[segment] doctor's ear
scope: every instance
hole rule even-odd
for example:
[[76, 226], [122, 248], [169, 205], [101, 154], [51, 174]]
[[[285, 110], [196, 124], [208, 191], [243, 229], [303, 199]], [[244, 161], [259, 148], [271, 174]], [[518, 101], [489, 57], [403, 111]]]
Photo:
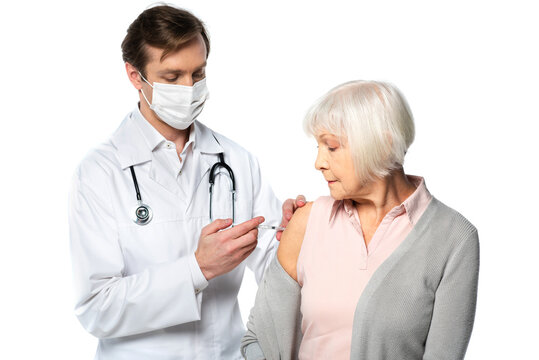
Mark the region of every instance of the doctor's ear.
[[125, 64], [127, 75], [130, 81], [137, 90], [140, 90], [142, 87], [142, 81], [143, 81], [138, 71], [134, 66], [127, 62], [125, 62]]

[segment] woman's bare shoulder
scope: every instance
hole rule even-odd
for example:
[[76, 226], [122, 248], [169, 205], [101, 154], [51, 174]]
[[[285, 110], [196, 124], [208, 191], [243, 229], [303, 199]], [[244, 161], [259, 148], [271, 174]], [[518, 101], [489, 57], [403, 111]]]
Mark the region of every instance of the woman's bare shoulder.
[[308, 202], [306, 205], [296, 210], [285, 230], [282, 235], [277, 253], [278, 260], [284, 269], [293, 279], [297, 281], [297, 271], [296, 269], [297, 261], [301, 248], [313, 202]]

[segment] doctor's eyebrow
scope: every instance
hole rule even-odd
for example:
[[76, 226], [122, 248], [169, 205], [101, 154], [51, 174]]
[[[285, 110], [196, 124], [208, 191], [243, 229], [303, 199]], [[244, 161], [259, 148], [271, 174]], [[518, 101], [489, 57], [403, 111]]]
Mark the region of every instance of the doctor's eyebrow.
[[[174, 74], [182, 74], [186, 72], [185, 70], [177, 69], [165, 69], [158, 72], [159, 75]], [[197, 68], [192, 72], [195, 73], [202, 70], [206, 67], [207, 63], [208, 62], [205, 62]]]

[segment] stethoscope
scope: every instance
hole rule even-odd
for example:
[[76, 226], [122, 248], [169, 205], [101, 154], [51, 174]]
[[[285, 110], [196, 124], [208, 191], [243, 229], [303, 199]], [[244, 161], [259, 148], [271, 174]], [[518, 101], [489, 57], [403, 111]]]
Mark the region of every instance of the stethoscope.
[[235, 224], [235, 196], [236, 190], [235, 183], [235, 179], [233, 171], [225, 162], [223, 153], [219, 153], [219, 161], [215, 163], [212, 167], [210, 171], [209, 178], [209, 192], [210, 196], [209, 205], [209, 214], [210, 222], [213, 222], [212, 210], [213, 188], [215, 180], [216, 170], [219, 175], [218, 168], [224, 168], [228, 173], [231, 182], [231, 186], [232, 210], [232, 224]]
[[[212, 206], [213, 194], [213, 190], [216, 174], [219, 174], [219, 169], [224, 168], [228, 173], [231, 183], [232, 215], [233, 225], [235, 222], [235, 195], [236, 191], [234, 174], [232, 169], [225, 163], [223, 153], [218, 153], [219, 161], [214, 164], [211, 168], [209, 176], [209, 192], [210, 196], [209, 205], [209, 214], [210, 222], [213, 222]], [[143, 202], [141, 196], [135, 172], [133, 166], [130, 166], [131, 173], [136, 193], [137, 202], [132, 219], [137, 225], [146, 225], [153, 219], [153, 213], [151, 207]]]
[[133, 166], [130, 166], [130, 169], [135, 189], [136, 193], [137, 200], [137, 204], [135, 209], [133, 213], [133, 217], [132, 219], [136, 224], [141, 225], [145, 225], [149, 223], [153, 218], [153, 214], [152, 210], [150, 206], [143, 203], [141, 197], [135, 172]]

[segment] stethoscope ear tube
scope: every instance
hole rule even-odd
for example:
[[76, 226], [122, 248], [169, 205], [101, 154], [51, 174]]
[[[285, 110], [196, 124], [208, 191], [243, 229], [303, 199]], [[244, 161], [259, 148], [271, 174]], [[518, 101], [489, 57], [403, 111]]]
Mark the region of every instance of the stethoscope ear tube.
[[210, 197], [209, 206], [209, 214], [210, 222], [214, 221], [213, 220], [212, 210], [213, 196], [213, 188], [215, 181], [216, 171], [220, 168], [224, 168], [228, 172], [231, 182], [232, 211], [232, 223], [235, 224], [235, 193], [236, 191], [234, 174], [230, 166], [225, 163], [223, 153], [219, 153], [219, 162], [215, 163], [212, 167], [209, 174], [209, 193]]

